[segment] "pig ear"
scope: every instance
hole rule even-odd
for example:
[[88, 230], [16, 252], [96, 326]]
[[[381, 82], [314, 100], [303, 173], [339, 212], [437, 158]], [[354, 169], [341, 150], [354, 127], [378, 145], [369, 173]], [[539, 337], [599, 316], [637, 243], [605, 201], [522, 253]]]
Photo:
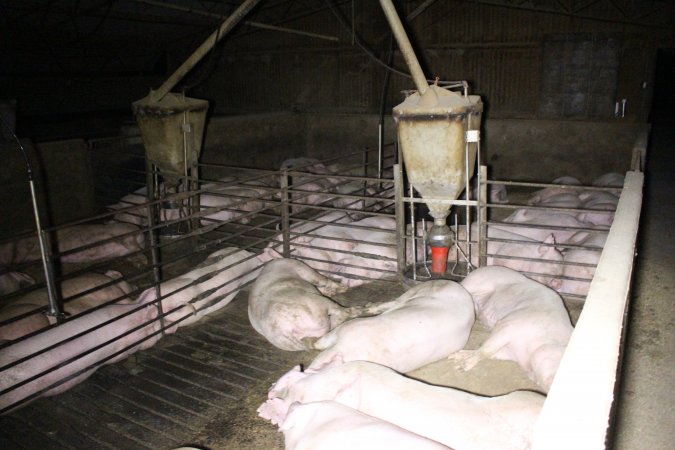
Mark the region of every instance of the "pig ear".
[[258, 258], [261, 262], [265, 263], [272, 260], [272, 259], [276, 259], [283, 258], [283, 256], [278, 252], [272, 248], [267, 246], [259, 256], [258, 254]]

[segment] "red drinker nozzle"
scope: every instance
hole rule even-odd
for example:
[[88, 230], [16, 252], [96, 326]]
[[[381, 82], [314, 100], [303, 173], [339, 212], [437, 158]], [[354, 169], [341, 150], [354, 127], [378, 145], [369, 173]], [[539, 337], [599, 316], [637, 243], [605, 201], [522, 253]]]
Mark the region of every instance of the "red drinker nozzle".
[[432, 265], [431, 272], [435, 274], [443, 274], [446, 272], [447, 268], [448, 247], [431, 247]]

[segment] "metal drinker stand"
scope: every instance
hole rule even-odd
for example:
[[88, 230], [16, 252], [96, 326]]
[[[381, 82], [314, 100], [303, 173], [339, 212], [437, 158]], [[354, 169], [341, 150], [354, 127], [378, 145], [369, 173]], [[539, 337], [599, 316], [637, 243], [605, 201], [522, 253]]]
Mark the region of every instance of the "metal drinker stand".
[[[479, 96], [467, 94], [466, 83], [461, 83], [464, 87], [464, 93], [454, 92], [435, 85], [428, 84], [391, 0], [379, 0], [415, 82], [417, 92], [409, 96], [400, 104], [393, 108], [393, 116], [397, 126], [398, 138], [408, 181], [422, 196], [435, 221], [427, 236], [427, 243], [431, 248], [432, 258], [431, 273], [437, 277], [446, 274], [448, 250], [455, 242], [454, 232], [448, 227], [446, 220], [452, 204], [464, 204], [467, 208], [467, 229], [470, 220], [468, 209], [469, 205], [478, 205], [475, 201], [457, 201], [457, 197], [464, 191], [470, 192], [470, 180], [474, 172], [479, 146], [479, 134], [482, 110], [482, 103]], [[411, 194], [409, 201], [414, 201]]]

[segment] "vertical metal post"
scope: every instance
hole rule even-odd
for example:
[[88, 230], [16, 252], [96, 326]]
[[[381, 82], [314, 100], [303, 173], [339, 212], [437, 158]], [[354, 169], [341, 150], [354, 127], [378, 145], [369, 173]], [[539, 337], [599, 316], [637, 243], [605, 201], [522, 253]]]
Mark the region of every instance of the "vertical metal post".
[[48, 295], [48, 308], [46, 315], [55, 319], [57, 323], [62, 322], [64, 315], [60, 309], [59, 294], [56, 289], [54, 278], [54, 269], [51, 250], [51, 245], [48, 236], [43, 230], [41, 225], [38, 205], [34, 182], [32, 165], [28, 156], [20, 140], [11, 127], [0, 116], [0, 124], [6, 128], [15, 140], [25, 160], [27, 175], [30, 191], [38, 241]]
[[[368, 175], [368, 153], [370, 149], [367, 146], [363, 151], [363, 158], [362, 162], [363, 164], [363, 170], [361, 173], [362, 176], [367, 177]], [[368, 182], [365, 180], [363, 180], [363, 187], [361, 190], [361, 194], [364, 198], [360, 200], [361, 204], [361, 211], [366, 211], [366, 200], [365, 198], [368, 193]]]
[[164, 322], [161, 288], [161, 282], [160, 261], [157, 243], [157, 231], [155, 227], [156, 224], [155, 219], [156, 215], [154, 210], [157, 206], [153, 203], [156, 198], [155, 189], [156, 178], [154, 165], [150, 161], [146, 159], [146, 174], [147, 196], [148, 204], [146, 210], [146, 214], [148, 222], [148, 241], [150, 245], [150, 250], [152, 265], [155, 293], [157, 301], [156, 303], [163, 337], [165, 334], [165, 320]]
[[414, 193], [412, 184], [410, 184], [409, 187], [410, 209], [410, 213], [411, 231], [413, 247], [412, 259], [413, 271], [413, 280], [416, 281], [417, 279], [417, 265], [416, 242], [416, 232], [415, 228], [416, 224], [415, 209], [415, 203], [412, 201]]
[[[60, 308], [61, 304], [59, 294], [56, 288], [53, 262], [51, 249], [51, 245], [48, 234], [42, 229], [39, 220], [39, 214], [36, 208], [34, 209], [38, 231], [38, 241], [40, 249], [48, 296], [48, 308], [44, 315], [55, 319], [57, 323], [61, 323], [65, 317], [64, 313]], [[30, 180], [31, 195], [36, 205], [36, 202], [33, 180]]]
[[290, 257], [290, 211], [289, 198], [290, 200], [288, 189], [289, 185], [288, 178], [288, 173], [286, 169], [284, 169], [281, 174], [280, 184], [281, 190], [281, 216], [282, 234], [283, 248], [282, 252], [283, 256], [287, 258]]
[[403, 282], [406, 262], [405, 259], [406, 253], [405, 224], [405, 220], [403, 202], [403, 184], [401, 168], [399, 164], [393, 165], [394, 179], [395, 208], [396, 224], [397, 255], [398, 274], [399, 278]]
[[[480, 213], [479, 209], [481, 206], [481, 199], [485, 199], [485, 192], [481, 192], [481, 181], [483, 178], [481, 175], [480, 156], [480, 131], [471, 129], [471, 120], [473, 115], [469, 114], [467, 124], [465, 157], [466, 159], [466, 199], [469, 200], [470, 185], [468, 180], [471, 176], [468, 169], [469, 165], [468, 159], [469, 153], [469, 144], [476, 144], [476, 164], [477, 168], [476, 173], [477, 199], [477, 217]], [[470, 244], [471, 238], [470, 234], [471, 224], [471, 217], [469, 204], [466, 205], [465, 242], [468, 257], [467, 268], [467, 275], [472, 265], [472, 249]]]
[[378, 125], [378, 159], [377, 174], [377, 178], [381, 179], [383, 170], [383, 151], [384, 129], [383, 124], [381, 121]]
[[480, 180], [480, 185], [478, 200], [478, 216], [479, 231], [478, 235], [479, 257], [479, 267], [483, 267], [487, 265], [487, 236], [488, 232], [487, 227], [487, 209], [486, 205], [487, 191], [487, 167], [481, 164], [479, 172]]

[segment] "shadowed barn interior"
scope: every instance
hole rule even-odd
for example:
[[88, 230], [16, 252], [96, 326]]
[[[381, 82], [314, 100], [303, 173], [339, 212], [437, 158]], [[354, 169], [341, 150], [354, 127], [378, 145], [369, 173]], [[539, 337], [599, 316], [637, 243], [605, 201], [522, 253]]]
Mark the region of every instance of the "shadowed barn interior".
[[[0, 275], [25, 272], [34, 283], [13, 294], [0, 292], [0, 335], [14, 325], [1, 314], [21, 295], [48, 287], [40, 260], [19, 260], [19, 238], [36, 235], [35, 211], [53, 238], [66, 228], [113, 222], [126, 212], [140, 231], [128, 234], [141, 245], [116, 260], [86, 264], [69, 258], [74, 250], [53, 247], [57, 288], [91, 270], [129, 283], [123, 295], [81, 316], [79, 312], [44, 322], [48, 332], [136, 300], [167, 296], [167, 283], [214, 263], [227, 273], [249, 263], [249, 269], [192, 297], [192, 316], [207, 308], [197, 324], [185, 315], [177, 332], [172, 311], [159, 302], [151, 320], [159, 324], [144, 338], [148, 348], [136, 351], [135, 343], [97, 363], [87, 378], [56, 396], [10, 397], [33, 382], [28, 368], [17, 386], [0, 383], [0, 448], [50, 448], [169, 449], [189, 445], [204, 449], [283, 449], [284, 435], [256, 413], [272, 383], [298, 363], [305, 367], [319, 351], [286, 352], [274, 347], [251, 327], [247, 311], [248, 294], [270, 245], [285, 255], [293, 221], [321, 220], [298, 213], [313, 181], [321, 187], [330, 174], [352, 190], [330, 186], [313, 206], [326, 211], [359, 209], [368, 215], [411, 219], [409, 212], [395, 211], [399, 146], [394, 108], [417, 87], [378, 1], [355, 0], [125, 0], [37, 1], [1, 0], [0, 143], [4, 162], [0, 169]], [[675, 420], [668, 412], [675, 399], [673, 364], [675, 341], [673, 208], [675, 127], [675, 5], [661, 0], [548, 0], [532, 2], [509, 0], [396, 0], [395, 4], [428, 83], [457, 82], [482, 101], [479, 164], [487, 167], [488, 186], [504, 185], [510, 196], [508, 205], [491, 204], [488, 220], [502, 220], [534, 190], [566, 175], [586, 186], [605, 173], [631, 174], [645, 183], [636, 187], [636, 242], [626, 232], [621, 247], [635, 253], [626, 272], [590, 285], [627, 281], [618, 321], [583, 311], [587, 304], [602, 311], [603, 293], [562, 296], [573, 323], [594, 316], [600, 342], [605, 328], [612, 328], [620, 342], [606, 351], [614, 361], [600, 441], [583, 448], [671, 449]], [[459, 372], [444, 359], [408, 373], [408, 377], [491, 397], [520, 389], [541, 391], [513, 361], [485, 360], [468, 372]], [[406, 230], [404, 222], [393, 241], [383, 244], [379, 258], [393, 263], [334, 299], [344, 306], [391, 300], [409, 289], [394, 264], [409, 257], [394, 250]], [[149, 152], [143, 116], [176, 117], [174, 142], [186, 163], [172, 176]], [[35, 332], [16, 341], [0, 336], [0, 378], [49, 353], [52, 341]], [[320, 161], [326, 172], [280, 167], [284, 161], [302, 158]], [[202, 56], [167, 88], [168, 97], [157, 94], [203, 44]], [[466, 348], [477, 349], [490, 332], [476, 321]], [[206, 100], [202, 126], [191, 115], [202, 106], [180, 110], [186, 98]], [[14, 352], [21, 343], [42, 342], [27, 363]], [[225, 267], [223, 249], [241, 249], [240, 262]], [[590, 356], [575, 373], [606, 370]], [[362, 272], [324, 268], [327, 276]], [[557, 448], [550, 437], [533, 448]], [[566, 408], [563, 422], [574, 423], [573, 408]], [[187, 287], [206, 282], [200, 271]], [[626, 205], [630, 191], [614, 188]], [[31, 196], [29, 174], [34, 182], [35, 202]], [[554, 388], [549, 399], [565, 395]], [[198, 155], [190, 167], [188, 151]], [[609, 239], [621, 233], [608, 227]]]

